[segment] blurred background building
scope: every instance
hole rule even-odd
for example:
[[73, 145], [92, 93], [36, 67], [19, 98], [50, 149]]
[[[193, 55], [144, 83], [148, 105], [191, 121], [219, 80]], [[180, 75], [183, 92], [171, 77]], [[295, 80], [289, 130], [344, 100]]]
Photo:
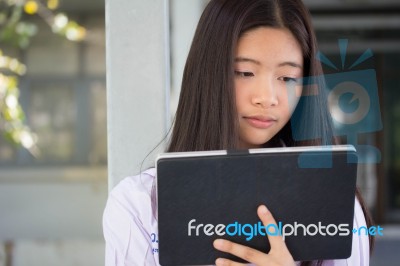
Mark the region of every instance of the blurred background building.
[[[105, 2], [97, 0], [60, 0], [60, 9], [87, 29], [87, 36], [83, 42], [73, 42], [54, 34], [46, 23], [34, 16], [27, 18], [35, 21], [40, 28], [27, 50], [0, 43], [0, 49], [26, 64], [27, 73], [19, 79], [20, 102], [25, 111], [27, 123], [37, 135], [40, 156], [35, 157], [24, 148], [16, 147], [0, 137], [0, 266], [45, 265], [104, 265], [104, 247], [101, 225], [101, 216], [107, 197], [107, 135], [106, 112], [105, 15]], [[372, 49], [373, 57], [358, 65], [356, 70], [375, 69], [376, 73], [383, 130], [359, 134], [356, 139], [361, 144], [375, 145], [381, 152], [382, 160], [376, 164], [364, 164], [360, 166], [359, 185], [376, 222], [384, 227], [384, 237], [378, 237], [371, 265], [397, 265], [400, 258], [398, 251], [400, 244], [400, 38], [400, 2], [396, 0], [332, 0], [326, 1], [304, 0], [312, 14], [321, 52], [332, 61], [338, 70], [326, 67], [328, 73], [342, 73], [368, 49]], [[183, 68], [197, 22], [208, 0], [169, 0], [170, 19], [171, 105], [171, 117], [176, 108]], [[346, 65], [342, 69], [338, 43], [338, 39], [348, 39]], [[160, 141], [154, 140], [154, 146]]]
[[[27, 72], [19, 78], [20, 102], [25, 112], [27, 123], [38, 137], [37, 144], [40, 154], [36, 158], [26, 149], [14, 145], [0, 137], [0, 242], [0, 265], [104, 265], [104, 247], [102, 235], [101, 218], [107, 195], [106, 87], [104, 1], [75, 1], [59, 1], [60, 6], [55, 13], [62, 12], [86, 28], [86, 37], [84, 41], [75, 42], [53, 32], [51, 27], [37, 14], [32, 15], [24, 14], [23, 20], [35, 23], [39, 29], [26, 50], [0, 42], [0, 47], [5, 55], [16, 57], [26, 65]], [[38, 1], [44, 5], [48, 1]]]

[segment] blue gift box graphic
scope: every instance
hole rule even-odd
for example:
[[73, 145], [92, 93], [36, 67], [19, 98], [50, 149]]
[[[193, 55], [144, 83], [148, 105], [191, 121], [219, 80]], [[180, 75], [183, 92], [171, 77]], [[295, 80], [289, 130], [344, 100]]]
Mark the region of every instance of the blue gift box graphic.
[[[379, 104], [378, 89], [376, 77], [376, 73], [374, 69], [365, 69], [367, 70], [346, 71], [319, 76], [303, 78], [303, 94], [299, 101], [297, 108], [304, 108], [309, 111], [309, 115], [316, 115], [310, 107], [313, 103], [316, 94], [324, 94], [323, 100], [327, 107], [334, 127], [334, 136], [346, 136], [348, 144], [355, 146], [358, 152], [358, 162], [363, 163], [376, 163], [380, 162], [381, 156], [380, 151], [375, 147], [371, 145], [360, 145], [357, 138], [358, 134], [376, 132], [382, 129], [382, 122]], [[293, 138], [298, 141], [308, 140], [320, 138], [329, 138], [329, 136], [322, 136], [321, 131], [305, 128], [301, 123], [302, 117], [294, 113], [291, 120]], [[326, 160], [319, 162], [307, 159], [312, 157], [303, 156], [299, 158], [299, 165], [304, 168], [331, 167], [331, 162]], [[344, 70], [347, 40], [339, 40], [339, 44], [342, 62], [342, 70]], [[363, 54], [348, 68], [351, 69], [372, 56], [372, 52], [368, 50]], [[337, 70], [339, 69], [327, 58], [319, 53], [318, 57], [324, 63]], [[314, 86], [314, 89], [306, 89], [311, 87]]]

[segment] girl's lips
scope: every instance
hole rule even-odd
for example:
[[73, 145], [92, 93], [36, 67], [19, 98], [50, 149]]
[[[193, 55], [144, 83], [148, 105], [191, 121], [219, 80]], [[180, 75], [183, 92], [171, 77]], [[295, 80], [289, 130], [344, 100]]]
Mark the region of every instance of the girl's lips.
[[247, 122], [252, 126], [257, 128], [264, 129], [268, 128], [273, 125], [276, 121], [276, 120], [271, 118], [255, 117], [244, 117]]

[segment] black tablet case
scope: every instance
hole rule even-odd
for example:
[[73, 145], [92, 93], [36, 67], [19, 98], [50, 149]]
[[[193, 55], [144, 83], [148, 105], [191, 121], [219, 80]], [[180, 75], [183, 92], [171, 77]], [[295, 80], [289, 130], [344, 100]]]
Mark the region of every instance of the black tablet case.
[[[306, 225], [320, 222], [324, 225], [333, 224], [338, 225], [344, 223], [349, 225], [350, 234], [346, 236], [287, 236], [285, 241], [289, 250], [296, 261], [324, 259], [339, 259], [348, 258], [351, 254], [357, 165], [356, 163], [348, 163], [349, 158], [353, 162], [357, 160], [356, 152], [352, 151], [338, 151], [322, 151], [305, 152], [292, 151], [280, 153], [249, 154], [245, 152], [228, 153], [227, 155], [180, 158], [162, 158], [157, 161], [158, 222], [159, 232], [159, 257], [161, 265], [195, 265], [214, 264], [217, 257], [224, 257], [240, 261], [237, 257], [215, 250], [212, 243], [215, 238], [223, 238], [268, 252], [270, 247], [266, 236], [257, 236], [247, 242], [243, 236], [207, 236], [202, 233], [198, 236], [188, 236], [188, 221], [196, 219], [194, 225], [203, 224], [229, 224], [234, 222], [254, 224], [259, 221], [256, 211], [259, 204], [265, 204], [272, 213], [276, 221], [280, 221], [284, 224], [298, 222]], [[332, 160], [332, 167], [322, 168], [299, 168], [299, 154], [317, 162]]]

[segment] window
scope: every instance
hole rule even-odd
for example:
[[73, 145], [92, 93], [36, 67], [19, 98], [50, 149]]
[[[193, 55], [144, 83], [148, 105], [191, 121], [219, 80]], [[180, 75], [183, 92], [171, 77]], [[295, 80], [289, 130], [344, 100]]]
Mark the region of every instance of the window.
[[106, 99], [104, 14], [101, 13], [74, 18], [87, 28], [88, 33], [86, 41], [80, 43], [70, 42], [51, 32], [50, 28], [41, 21], [36, 22], [40, 28], [39, 34], [32, 39], [32, 43], [27, 50], [17, 51], [19, 57], [27, 66], [27, 72], [25, 76], [21, 77], [19, 85], [21, 93], [20, 101], [25, 111], [28, 124], [38, 136], [38, 145], [41, 155], [35, 158], [25, 150], [14, 146], [1, 139], [0, 144], [0, 165], [6, 166], [35, 165], [105, 165], [107, 158], [106, 131]]

